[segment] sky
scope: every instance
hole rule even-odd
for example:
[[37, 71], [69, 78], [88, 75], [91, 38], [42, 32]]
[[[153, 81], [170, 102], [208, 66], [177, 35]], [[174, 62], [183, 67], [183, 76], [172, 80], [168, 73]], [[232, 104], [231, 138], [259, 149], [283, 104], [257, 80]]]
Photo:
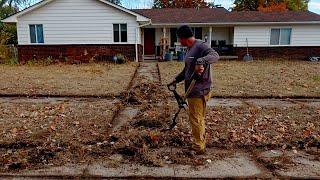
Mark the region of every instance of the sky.
[[[122, 5], [130, 9], [143, 8], [150, 8], [152, 5], [153, 0], [122, 0]], [[309, 10], [316, 13], [320, 14], [320, 0], [310, 0], [309, 6]], [[231, 7], [232, 7], [233, 0], [207, 0], [207, 2], [215, 2], [216, 6], [220, 4], [227, 9], [228, 9]]]
[[[123, 6], [129, 9], [146, 8], [151, 8], [152, 6], [153, 0], [121, 0]], [[213, 2], [217, 5], [220, 5], [228, 9], [233, 6], [233, 1], [235, 0], [205, 0], [208, 2]], [[320, 14], [320, 0], [310, 0], [309, 5], [309, 10], [316, 13]], [[39, 1], [40, 0], [31, 0], [31, 4], [32, 4]]]

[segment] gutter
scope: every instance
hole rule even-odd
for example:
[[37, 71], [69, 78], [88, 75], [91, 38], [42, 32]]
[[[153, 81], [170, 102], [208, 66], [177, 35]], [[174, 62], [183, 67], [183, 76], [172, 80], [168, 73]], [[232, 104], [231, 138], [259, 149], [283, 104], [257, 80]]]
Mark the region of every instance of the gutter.
[[269, 25], [276, 24], [276, 25], [283, 24], [318, 24], [320, 25], [320, 21], [298, 21], [296, 22], [230, 22], [224, 23], [226, 22], [216, 23], [153, 23], [152, 26], [169, 26], [186, 25], [184, 24], [193, 25], [209, 25], [207, 26], [214, 25], [264, 25], [271, 24]]

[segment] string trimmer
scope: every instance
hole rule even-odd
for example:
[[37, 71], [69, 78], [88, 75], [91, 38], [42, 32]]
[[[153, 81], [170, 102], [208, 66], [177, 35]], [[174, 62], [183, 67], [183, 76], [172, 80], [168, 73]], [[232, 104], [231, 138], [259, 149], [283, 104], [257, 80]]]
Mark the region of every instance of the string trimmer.
[[178, 116], [182, 109], [185, 109], [187, 112], [187, 108], [188, 106], [186, 100], [186, 99], [192, 90], [197, 80], [193, 79], [186, 92], [184, 97], [180, 96], [176, 90], [177, 86], [176, 87], [176, 83], [172, 83], [167, 85], [168, 89], [172, 92], [173, 92], [175, 98], [178, 104], [179, 109], [178, 109], [173, 118], [172, 121], [171, 126], [170, 124], [169, 128], [162, 130], [165, 131], [169, 131], [173, 129], [177, 124], [176, 120]]

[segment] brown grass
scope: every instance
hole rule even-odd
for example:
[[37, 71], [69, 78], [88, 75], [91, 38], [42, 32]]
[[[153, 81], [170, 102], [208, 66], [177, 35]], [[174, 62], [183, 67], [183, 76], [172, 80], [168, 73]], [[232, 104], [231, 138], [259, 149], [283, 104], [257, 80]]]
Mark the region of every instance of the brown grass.
[[[96, 157], [98, 153], [102, 151], [102, 144], [109, 138], [108, 131], [112, 122], [112, 118], [119, 102], [118, 100], [95, 99], [4, 99], [0, 99], [0, 172], [11, 170], [17, 170], [23, 168], [32, 168], [44, 167], [49, 164], [54, 165], [59, 165], [68, 163], [80, 163]], [[103, 154], [109, 152], [108, 150], [103, 150]], [[101, 158], [109, 156], [101, 155]]]
[[0, 94], [17, 94], [32, 95], [36, 94], [51, 95], [117, 95], [126, 90], [137, 66], [136, 62], [123, 65], [107, 64], [95, 64], [73, 65], [61, 65], [39, 66], [18, 66], [0, 65], [0, 72], [1, 76], [0, 83]]
[[[304, 61], [289, 61], [283, 60], [279, 61], [273, 60], [266, 60], [264, 61], [255, 61], [251, 62], [235, 61], [220, 61], [214, 65], [214, 95], [217, 96], [311, 96], [320, 97], [320, 63], [315, 63]], [[180, 72], [183, 68], [184, 63], [172, 62], [167, 62], [165, 63], [159, 63], [160, 70], [163, 83], [167, 83], [174, 78], [176, 74]]]

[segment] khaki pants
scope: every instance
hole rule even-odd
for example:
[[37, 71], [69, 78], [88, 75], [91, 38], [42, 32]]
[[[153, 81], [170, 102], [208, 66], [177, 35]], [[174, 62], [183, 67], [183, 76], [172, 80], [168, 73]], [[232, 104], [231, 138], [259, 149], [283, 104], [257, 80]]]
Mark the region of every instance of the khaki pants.
[[205, 118], [206, 104], [209, 99], [210, 99], [212, 93], [208, 93], [207, 95], [201, 98], [187, 98], [189, 110], [189, 117], [190, 125], [192, 130], [192, 134], [194, 143], [193, 148], [196, 150], [202, 151], [205, 150], [206, 144], [205, 125]]

